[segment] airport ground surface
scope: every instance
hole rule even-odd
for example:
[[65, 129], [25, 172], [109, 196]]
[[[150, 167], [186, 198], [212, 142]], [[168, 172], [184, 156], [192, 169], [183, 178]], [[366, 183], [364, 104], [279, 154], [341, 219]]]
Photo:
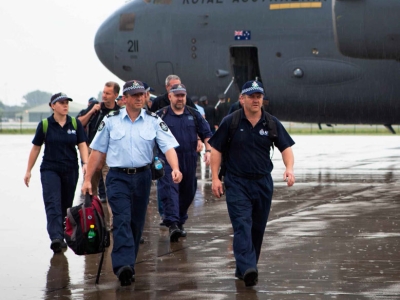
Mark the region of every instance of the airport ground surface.
[[[297, 183], [288, 189], [282, 181], [283, 165], [278, 151], [273, 155], [275, 188], [272, 207], [259, 264], [259, 284], [252, 288], [244, 288], [244, 283], [234, 277], [235, 265], [232, 249], [232, 231], [224, 199], [219, 200], [212, 196], [208, 170], [198, 168], [198, 189], [186, 226], [188, 236], [177, 243], [169, 244], [167, 228], [159, 226], [160, 219], [157, 213], [155, 191], [153, 187], [144, 232], [145, 244], [141, 245], [136, 267], [136, 283], [128, 287], [121, 287], [111, 268], [110, 248], [107, 252], [99, 285], [94, 285], [99, 255], [77, 256], [69, 249], [62, 254], [53, 255], [49, 247], [40, 183], [39, 160], [32, 173], [31, 188], [25, 188], [23, 181], [32, 135], [2, 135], [0, 144], [2, 208], [0, 212], [0, 239], [1, 243], [0, 274], [0, 299], [180, 299], [400, 299], [400, 137], [393, 136], [294, 136], [295, 169]], [[74, 203], [80, 203], [79, 190]]]

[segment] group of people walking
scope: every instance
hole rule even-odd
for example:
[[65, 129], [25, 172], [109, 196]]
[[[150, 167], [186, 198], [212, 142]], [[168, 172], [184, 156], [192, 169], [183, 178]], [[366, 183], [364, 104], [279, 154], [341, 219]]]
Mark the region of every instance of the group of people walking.
[[164, 225], [169, 226], [170, 242], [176, 242], [187, 235], [184, 225], [188, 217], [188, 210], [194, 198], [197, 187], [196, 169], [199, 150], [205, 145], [204, 161], [212, 168], [212, 192], [218, 198], [226, 193], [227, 206], [234, 233], [233, 247], [236, 261], [236, 277], [244, 281], [246, 286], [254, 286], [258, 280], [257, 265], [272, 199], [273, 185], [271, 175], [272, 167], [270, 148], [276, 146], [281, 152], [286, 169], [283, 175], [289, 187], [295, 183], [293, 170], [294, 160], [291, 146], [295, 144], [278, 119], [265, 112], [262, 107], [264, 92], [262, 84], [257, 81], [249, 81], [243, 87], [241, 93], [241, 109], [222, 119], [213, 129], [187, 96], [186, 88], [177, 75], [169, 75], [166, 80], [167, 93], [158, 97], [149, 105], [150, 89], [146, 83], [138, 80], [132, 80], [125, 83], [122, 90], [121, 105], [116, 102], [120, 89], [116, 82], [107, 82], [103, 91], [103, 102], [90, 105], [75, 118], [68, 116], [68, 104], [72, 99], [61, 93], [52, 96], [49, 104], [53, 110], [53, 115], [38, 124], [24, 180], [28, 187], [32, 169], [40, 152], [41, 147], [45, 142], [45, 151], [40, 169], [48, 232], [51, 242], [50, 248], [56, 253], [66, 246], [63, 237], [63, 223], [67, 208], [72, 206], [78, 178], [78, 159], [75, 145], [79, 150], [84, 177], [82, 193], [97, 194], [100, 175], [106, 184], [107, 206], [109, 204], [108, 225], [113, 231], [112, 267], [122, 286], [130, 285], [135, 279], [135, 263], [144, 226], [152, 179], [151, 168], [155, 155], [164, 161], [165, 175], [157, 181], [157, 196], [162, 207]]

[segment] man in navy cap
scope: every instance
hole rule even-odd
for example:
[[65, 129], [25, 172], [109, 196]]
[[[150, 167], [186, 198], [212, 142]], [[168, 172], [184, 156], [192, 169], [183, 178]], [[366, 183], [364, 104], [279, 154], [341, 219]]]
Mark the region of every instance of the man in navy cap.
[[108, 114], [99, 125], [97, 133], [90, 146], [93, 150], [90, 156], [84, 183], [82, 187], [82, 193], [92, 193], [91, 178], [100, 164], [105, 158], [109, 169], [106, 182], [108, 200], [113, 214], [113, 237], [112, 264], [114, 273], [118, 276], [121, 286], [130, 285], [134, 279], [136, 258], [138, 253], [140, 240], [144, 225], [152, 180], [151, 167], [153, 159], [153, 149], [156, 143], [165, 156], [167, 161], [171, 167], [169, 175], [173, 183], [178, 184], [182, 179], [182, 174], [179, 169], [178, 159], [174, 148], [179, 145], [166, 124], [155, 114], [143, 109], [146, 91], [141, 81], [133, 80], [125, 83], [123, 87], [123, 94], [126, 100], [126, 108]]
[[264, 233], [271, 205], [273, 190], [273, 184], [271, 173], [273, 166], [270, 156], [270, 150], [273, 145], [281, 152], [283, 161], [286, 167], [282, 177], [290, 187], [295, 181], [293, 169], [294, 159], [292, 149], [293, 141], [278, 119], [270, 115], [262, 109], [264, 92], [262, 83], [257, 81], [247, 81], [242, 88], [242, 101], [243, 109], [238, 110], [227, 116], [209, 142], [212, 147], [211, 158], [212, 184], [212, 192], [219, 199], [225, 192], [218, 174], [222, 161], [225, 173], [223, 178], [226, 190], [226, 200], [229, 214], [234, 232], [233, 249], [236, 262], [236, 268], [235, 277], [244, 280], [246, 286], [252, 286], [258, 283], [258, 272], [257, 265], [260, 254]]
[[[171, 165], [165, 164], [165, 176], [159, 179], [157, 183], [157, 191], [163, 207], [164, 223], [169, 229], [171, 242], [176, 242], [181, 237], [186, 237], [186, 232], [183, 226], [188, 218], [188, 210], [194, 198], [197, 187], [196, 169], [197, 165], [197, 144], [199, 139], [206, 145], [206, 149], [204, 157], [204, 161], [209, 165], [209, 161], [211, 149], [210, 145], [207, 143], [212, 134], [207, 122], [196, 109], [186, 106], [186, 87], [182, 84], [177, 84], [172, 86], [168, 94], [171, 105], [162, 109], [157, 112], [169, 127], [179, 144], [176, 150], [178, 157], [180, 169], [183, 175], [183, 180], [179, 183], [174, 183], [170, 175]], [[164, 159], [162, 152], [159, 156]]]
[[[167, 93], [157, 97], [153, 100], [153, 102], [152, 106], [150, 110], [153, 112], [155, 112], [160, 109], [171, 104], [168, 95], [168, 94], [172, 86], [176, 84], [181, 84], [181, 79], [176, 75], [168, 75], [165, 82], [165, 86]], [[188, 99], [187, 97], [187, 105], [196, 108], [194, 104], [189, 97]]]

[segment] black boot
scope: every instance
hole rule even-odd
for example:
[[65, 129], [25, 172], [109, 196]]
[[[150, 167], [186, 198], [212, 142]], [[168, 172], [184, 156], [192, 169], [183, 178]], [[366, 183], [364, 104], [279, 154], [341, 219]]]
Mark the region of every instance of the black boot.
[[170, 238], [170, 242], [177, 242], [179, 241], [179, 237], [181, 237], [181, 231], [175, 222], [169, 228]]
[[178, 225], [179, 230], [180, 228], [181, 233], [181, 237], [186, 237], [187, 236], [187, 232], [185, 230], [183, 226], [183, 224], [179, 224], [181, 225]]

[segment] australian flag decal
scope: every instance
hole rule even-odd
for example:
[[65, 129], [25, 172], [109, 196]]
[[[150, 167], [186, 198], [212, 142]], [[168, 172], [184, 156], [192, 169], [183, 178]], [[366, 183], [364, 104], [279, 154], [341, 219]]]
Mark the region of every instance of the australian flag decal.
[[242, 30], [240, 31], [235, 31], [234, 34], [235, 40], [251, 40], [251, 31], [247, 30]]

